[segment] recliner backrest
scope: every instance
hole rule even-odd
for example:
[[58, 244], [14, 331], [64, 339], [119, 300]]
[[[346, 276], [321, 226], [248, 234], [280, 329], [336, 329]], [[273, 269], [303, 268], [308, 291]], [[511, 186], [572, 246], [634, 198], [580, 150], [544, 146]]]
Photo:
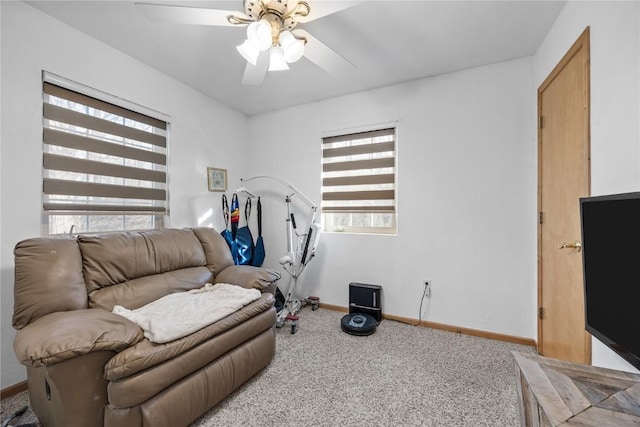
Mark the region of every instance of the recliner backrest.
[[83, 272], [88, 292], [111, 286], [142, 277], [190, 267], [205, 266], [206, 260], [201, 243], [190, 229], [162, 229], [150, 231], [118, 233], [94, 235], [78, 235], [78, 242], [83, 261]]
[[28, 239], [17, 244], [14, 251], [16, 264], [15, 277], [15, 299], [13, 325], [17, 330], [48, 313], [86, 308], [100, 308], [111, 311], [114, 305], [122, 305], [130, 309], [135, 309], [170, 293], [195, 289], [212, 282], [216, 274], [234, 262], [224, 239], [215, 229], [203, 228], [168, 229], [88, 235]]

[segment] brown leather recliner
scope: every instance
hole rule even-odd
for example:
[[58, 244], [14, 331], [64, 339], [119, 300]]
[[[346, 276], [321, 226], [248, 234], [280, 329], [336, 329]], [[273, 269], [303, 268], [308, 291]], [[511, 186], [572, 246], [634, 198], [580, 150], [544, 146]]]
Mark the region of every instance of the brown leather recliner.
[[[192, 228], [63, 237], [34, 238], [19, 242], [15, 248], [15, 299], [13, 326], [18, 329], [13, 346], [19, 361], [27, 367], [29, 395], [34, 411], [44, 426], [141, 426], [166, 427], [186, 426], [210, 409], [269, 363], [275, 354], [275, 312], [273, 295], [279, 275], [276, 271], [247, 266], [235, 266], [225, 240], [215, 230], [208, 228]], [[162, 344], [150, 342], [136, 324], [111, 312], [115, 304], [133, 310], [171, 293], [201, 288], [208, 283], [228, 283], [262, 290], [261, 297], [232, 314], [187, 336]]]

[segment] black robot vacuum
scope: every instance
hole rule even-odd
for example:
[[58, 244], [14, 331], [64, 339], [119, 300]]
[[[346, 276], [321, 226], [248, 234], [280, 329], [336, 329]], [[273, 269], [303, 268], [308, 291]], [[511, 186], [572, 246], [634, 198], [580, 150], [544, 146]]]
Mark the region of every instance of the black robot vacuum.
[[376, 331], [377, 323], [376, 319], [370, 315], [362, 313], [351, 313], [342, 317], [341, 322], [341, 327], [343, 331], [349, 334], [360, 336], [364, 336], [373, 334]]

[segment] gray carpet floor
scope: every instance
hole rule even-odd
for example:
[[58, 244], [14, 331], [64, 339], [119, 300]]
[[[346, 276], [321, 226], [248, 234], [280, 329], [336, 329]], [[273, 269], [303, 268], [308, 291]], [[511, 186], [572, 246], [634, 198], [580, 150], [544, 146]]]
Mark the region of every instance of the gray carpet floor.
[[[457, 334], [385, 320], [381, 322], [374, 334], [366, 337], [352, 336], [341, 331], [340, 322], [343, 313], [321, 309], [314, 311], [307, 306], [300, 312], [299, 331], [292, 335], [288, 327], [277, 329], [277, 353], [271, 364], [226, 399], [193, 423], [191, 427], [244, 426], [519, 426], [519, 419], [514, 367], [510, 351], [535, 352], [531, 347]], [[28, 395], [24, 392], [2, 401], [2, 420], [28, 402]], [[30, 409], [25, 415], [10, 425], [37, 421]]]

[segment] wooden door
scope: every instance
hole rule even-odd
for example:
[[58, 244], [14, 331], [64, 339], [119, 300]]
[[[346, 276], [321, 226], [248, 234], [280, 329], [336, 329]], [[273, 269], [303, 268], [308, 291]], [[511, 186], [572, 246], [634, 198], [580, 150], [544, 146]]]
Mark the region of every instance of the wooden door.
[[580, 221], [579, 198], [590, 194], [590, 163], [589, 159], [590, 135], [589, 115], [590, 111], [589, 90], [590, 85], [589, 68], [589, 28], [587, 28], [539, 88], [538, 95], [539, 130], [538, 134], [539, 184], [538, 194], [540, 217], [538, 232], [538, 306], [539, 310], [538, 331], [538, 352], [545, 356], [581, 363], [591, 364], [591, 337], [585, 330]]

